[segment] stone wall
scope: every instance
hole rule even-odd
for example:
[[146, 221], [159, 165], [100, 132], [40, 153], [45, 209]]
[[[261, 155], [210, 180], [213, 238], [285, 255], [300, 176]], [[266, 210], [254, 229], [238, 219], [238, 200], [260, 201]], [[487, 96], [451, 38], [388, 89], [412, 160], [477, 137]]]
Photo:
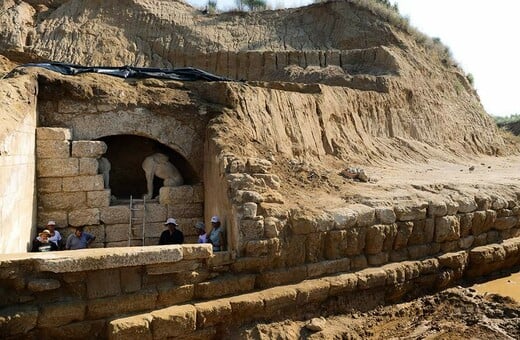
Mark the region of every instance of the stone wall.
[[[388, 263], [415, 260], [499, 242], [520, 236], [520, 193], [508, 193], [512, 195], [490, 197], [480, 192], [474, 196], [438, 197], [422, 201], [399, 201], [393, 206], [354, 204], [325, 211], [316, 211], [294, 208], [287, 211], [273, 199], [272, 189], [258, 184], [258, 175], [239, 174], [227, 175], [231, 186], [249, 178], [249, 190], [237, 190], [231, 198], [243, 213], [238, 229], [240, 237], [239, 257], [233, 267], [236, 272], [260, 271], [255, 284], [259, 288], [291, 283], [340, 271], [361, 270], [365, 268], [382, 266]], [[254, 188], [260, 192], [256, 196], [251, 193]], [[250, 211], [254, 211], [256, 215], [252, 217]], [[249, 203], [244, 197], [251, 197]]]
[[36, 337], [79, 338], [90, 337], [127, 339], [139, 337], [150, 338], [162, 338], [181, 335], [206, 338], [225, 335], [229, 329], [254, 320], [272, 321], [284, 318], [333, 313], [355, 309], [368, 310], [382, 304], [398, 302], [402, 299], [449, 287], [463, 278], [475, 278], [495, 271], [520, 265], [520, 238], [512, 238], [503, 242], [435, 256], [420, 260], [406, 261], [300, 281], [295, 284], [255, 290], [255, 284], [261, 276], [253, 274], [229, 275], [227, 269], [234, 260], [228, 253], [212, 254], [210, 245], [193, 245], [98, 249], [28, 254], [0, 255], [0, 336], [14, 339]]
[[[215, 295], [226, 294], [226, 289], [236, 292], [251, 290], [255, 281], [252, 277], [244, 276], [240, 278], [230, 277], [212, 269], [215, 264], [219, 265], [219, 257], [212, 255], [211, 245], [185, 245], [181, 246], [163, 246], [128, 248], [94, 249], [70, 251], [8, 255], [0, 255], [0, 337], [11, 335], [22, 337], [31, 335], [26, 333], [33, 330], [46, 338], [50, 336], [64, 337], [105, 336], [105, 324], [116, 315], [147, 311], [202, 298], [210, 298]], [[219, 278], [220, 285], [208, 281]]]
[[115, 319], [108, 324], [107, 335], [109, 339], [161, 338], [181, 336], [192, 339], [207, 338], [225, 338], [230, 331], [252, 321], [266, 322], [284, 320], [288, 318], [307, 318], [354, 311], [366, 311], [388, 303], [395, 303], [403, 299], [449, 287], [464, 277], [470, 278], [490, 273], [501, 268], [509, 268], [520, 264], [520, 238], [506, 240], [502, 245], [477, 247], [470, 250], [450, 253], [420, 261], [407, 261], [359, 271], [303, 281], [297, 284], [266, 289], [257, 292], [222, 298], [217, 300], [173, 306], [148, 313]]
[[42, 127], [37, 129], [36, 138], [38, 209], [38, 225], [45, 226], [48, 220], [55, 220], [58, 227], [99, 225], [101, 209], [110, 206], [110, 190], [104, 190], [103, 176], [98, 174], [98, 160], [106, 151], [106, 144], [98, 141], [72, 141], [72, 134], [70, 129]]
[[34, 79], [26, 76], [17, 79], [2, 80], [0, 87], [0, 219], [0, 253], [13, 253], [27, 251], [34, 235], [33, 227], [36, 221], [35, 166], [35, 148], [36, 106], [36, 83]]

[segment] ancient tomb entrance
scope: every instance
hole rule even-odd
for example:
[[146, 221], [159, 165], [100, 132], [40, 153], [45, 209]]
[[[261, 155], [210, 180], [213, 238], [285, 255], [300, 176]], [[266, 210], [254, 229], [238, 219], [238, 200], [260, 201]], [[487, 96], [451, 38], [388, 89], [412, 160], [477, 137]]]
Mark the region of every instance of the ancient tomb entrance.
[[[200, 179], [185, 158], [181, 155], [167, 146], [148, 138], [132, 135], [117, 135], [104, 137], [99, 139], [107, 144], [108, 148], [104, 156], [108, 159], [111, 165], [109, 184], [111, 191], [112, 198], [114, 203], [127, 201], [131, 196], [135, 199], [142, 199], [147, 193], [147, 184], [145, 171], [142, 165], [144, 160], [149, 156], [159, 153], [165, 155], [170, 163], [178, 170], [183, 179], [183, 185], [187, 185], [191, 186], [199, 183]], [[152, 199], [158, 198], [160, 188], [163, 186], [163, 180], [156, 176], [153, 176], [153, 190]]]
[[[171, 148], [153, 139], [127, 134], [100, 136], [96, 139], [72, 139], [73, 130], [68, 128], [39, 127], [37, 131], [37, 152], [38, 220], [40, 225], [44, 225], [49, 220], [54, 220], [64, 239], [73, 231], [72, 227], [85, 227], [86, 231], [95, 235], [96, 240], [91, 247], [110, 247], [156, 245], [168, 217], [175, 217], [184, 234], [186, 243], [197, 242], [196, 231], [193, 227], [196, 222], [204, 219], [204, 203], [203, 186], [198, 173], [187, 159]], [[174, 167], [183, 179], [182, 183], [165, 184], [161, 178], [154, 179], [152, 199], [143, 200], [143, 195], [147, 194], [147, 180], [142, 165], [147, 156], [160, 154], [169, 167]], [[104, 158], [112, 164], [108, 184], [103, 175], [98, 173]], [[129, 205], [130, 194], [133, 199], [133, 205]]]
[[[169, 217], [175, 218], [179, 224], [179, 229], [183, 231], [186, 242], [196, 242], [197, 237], [193, 225], [198, 221], [203, 220], [203, 189], [199, 176], [188, 161], [180, 154], [166, 145], [152, 139], [134, 135], [114, 135], [98, 138], [107, 145], [107, 152], [102, 156], [109, 161], [111, 166], [109, 184], [112, 197], [110, 207], [102, 211], [99, 222], [104, 226], [105, 236], [104, 246], [147, 245], [157, 245], [160, 234], [164, 229], [164, 221]], [[182, 178], [182, 183], [170, 183], [155, 175], [161, 166], [175, 167]], [[156, 165], [153, 178], [153, 195], [144, 199], [148, 192], [146, 172], [143, 168], [143, 163], [147, 158]], [[130, 218], [126, 220], [118, 220], [121, 212]], [[130, 197], [132, 197], [133, 206], [130, 206]]]

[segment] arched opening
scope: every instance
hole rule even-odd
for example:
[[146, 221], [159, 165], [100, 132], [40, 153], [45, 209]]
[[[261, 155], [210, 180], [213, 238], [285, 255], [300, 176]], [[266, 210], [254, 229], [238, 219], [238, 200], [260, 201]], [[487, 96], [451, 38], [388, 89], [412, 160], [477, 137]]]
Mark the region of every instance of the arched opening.
[[[179, 171], [184, 179], [184, 184], [191, 185], [199, 183], [200, 181], [199, 177], [189, 163], [182, 155], [165, 145], [149, 138], [133, 135], [114, 135], [97, 139], [103, 141], [109, 146], [104, 156], [111, 162], [110, 181], [111, 194], [118, 199], [128, 199], [131, 195], [135, 198], [142, 198], [147, 192], [145, 173], [142, 167], [142, 163], [146, 157], [156, 153], [162, 153], [168, 156], [169, 160]], [[158, 195], [160, 187], [163, 187], [163, 180], [156, 177], [154, 179], [154, 189], [153, 198]]]

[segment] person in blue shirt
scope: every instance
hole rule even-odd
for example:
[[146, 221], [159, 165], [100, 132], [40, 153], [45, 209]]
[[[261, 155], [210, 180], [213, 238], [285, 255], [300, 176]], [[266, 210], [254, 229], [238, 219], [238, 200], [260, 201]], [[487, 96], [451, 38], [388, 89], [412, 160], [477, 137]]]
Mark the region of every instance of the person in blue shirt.
[[220, 218], [217, 216], [213, 216], [211, 219], [212, 228], [207, 237], [207, 241], [213, 245], [213, 252], [221, 251], [225, 250], [226, 241], [223, 229], [221, 226]]
[[66, 242], [66, 249], [69, 250], [83, 249], [88, 248], [89, 245], [94, 241], [96, 237], [93, 235], [83, 231], [83, 228], [80, 227], [76, 228], [76, 229], [73, 234], [69, 235]]

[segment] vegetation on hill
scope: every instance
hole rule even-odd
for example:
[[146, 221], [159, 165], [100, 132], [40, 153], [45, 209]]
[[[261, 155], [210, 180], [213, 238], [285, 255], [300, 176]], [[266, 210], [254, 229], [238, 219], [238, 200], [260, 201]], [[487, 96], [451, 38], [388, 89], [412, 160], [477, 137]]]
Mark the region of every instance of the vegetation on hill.
[[514, 135], [516, 136], [516, 140], [520, 143], [520, 114], [512, 114], [512, 115], [505, 117], [499, 117], [495, 116], [493, 117], [498, 127], [503, 130], [510, 132]]
[[520, 122], [520, 114], [511, 114], [513, 115], [503, 117], [495, 116], [493, 117], [498, 126], [502, 126], [508, 124]]

